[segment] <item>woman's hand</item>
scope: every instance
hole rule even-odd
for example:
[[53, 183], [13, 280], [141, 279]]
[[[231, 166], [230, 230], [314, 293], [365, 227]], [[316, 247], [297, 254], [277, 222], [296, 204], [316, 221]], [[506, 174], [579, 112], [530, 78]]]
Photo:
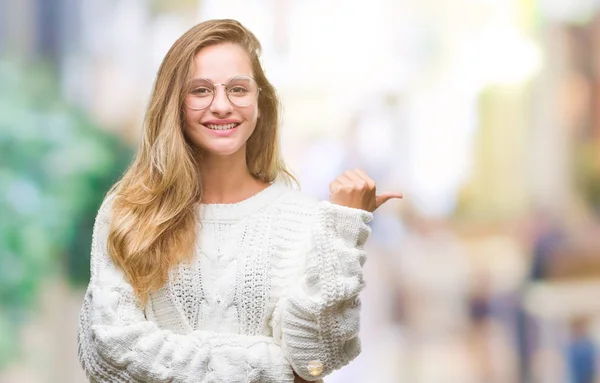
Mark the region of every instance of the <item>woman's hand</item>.
[[403, 194], [395, 192], [387, 192], [376, 195], [376, 184], [366, 173], [359, 169], [348, 170], [330, 183], [330, 202], [336, 204], [343, 206], [360, 209], [372, 212], [378, 208], [384, 203], [393, 198], [402, 198]]

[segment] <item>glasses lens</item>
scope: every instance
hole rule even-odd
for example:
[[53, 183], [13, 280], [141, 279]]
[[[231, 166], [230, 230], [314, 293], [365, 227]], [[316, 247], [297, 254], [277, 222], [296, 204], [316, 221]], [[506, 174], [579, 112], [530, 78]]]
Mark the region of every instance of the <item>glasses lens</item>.
[[257, 100], [259, 91], [256, 81], [250, 77], [246, 76], [238, 76], [231, 79], [227, 85], [226, 92], [227, 90], [227, 95], [231, 103], [240, 107], [248, 106]]
[[193, 109], [203, 109], [207, 107], [211, 104], [213, 98], [214, 92], [213, 85], [206, 80], [202, 79], [194, 79], [189, 83], [187, 95], [185, 100], [185, 104], [189, 107]]

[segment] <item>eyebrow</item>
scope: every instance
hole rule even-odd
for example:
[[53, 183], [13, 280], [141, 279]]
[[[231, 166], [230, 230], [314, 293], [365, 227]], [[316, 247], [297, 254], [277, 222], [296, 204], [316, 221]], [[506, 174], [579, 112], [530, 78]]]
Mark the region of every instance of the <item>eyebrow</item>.
[[[199, 80], [205, 80], [211, 83], [211, 84], [215, 84], [214, 80], [204, 77], [192, 77], [190, 81]], [[254, 78], [252, 77], [254, 76], [247, 74], [238, 74], [231, 77], [225, 82], [222, 84], [225, 84], [230, 81], [234, 78], [242, 76], [246, 76]]]

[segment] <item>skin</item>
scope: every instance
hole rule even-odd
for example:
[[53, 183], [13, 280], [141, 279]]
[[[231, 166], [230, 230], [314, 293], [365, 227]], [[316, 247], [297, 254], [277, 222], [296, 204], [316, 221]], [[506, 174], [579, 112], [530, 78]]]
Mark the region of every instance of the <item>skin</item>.
[[403, 197], [402, 193], [394, 192], [386, 192], [379, 194], [376, 193], [376, 184], [365, 172], [360, 169], [348, 170], [338, 177], [329, 185], [330, 191], [330, 202], [340, 205], [364, 210], [372, 212], [391, 199], [398, 199]]
[[[222, 86], [217, 86], [215, 96], [211, 105], [205, 109], [197, 111], [185, 106], [185, 132], [192, 142], [203, 149], [202, 166], [201, 170], [203, 186], [203, 203], [235, 203], [251, 197], [269, 185], [254, 178], [250, 173], [246, 161], [246, 143], [256, 127], [257, 120], [260, 116], [259, 106], [257, 102], [245, 107], [239, 107], [231, 104]], [[249, 57], [242, 48], [235, 44], [225, 43], [204, 48], [198, 52], [194, 60], [193, 77], [209, 79], [213, 83], [226, 83], [232, 78], [239, 75], [253, 75]], [[345, 172], [330, 183], [330, 202], [339, 205], [373, 212], [384, 203], [393, 198], [403, 198], [401, 193], [391, 192], [376, 194], [376, 184], [363, 170], [355, 169]], [[205, 126], [210, 123], [225, 123], [229, 121], [240, 123], [233, 134], [226, 136], [215, 135]], [[296, 375], [295, 383], [307, 382]]]

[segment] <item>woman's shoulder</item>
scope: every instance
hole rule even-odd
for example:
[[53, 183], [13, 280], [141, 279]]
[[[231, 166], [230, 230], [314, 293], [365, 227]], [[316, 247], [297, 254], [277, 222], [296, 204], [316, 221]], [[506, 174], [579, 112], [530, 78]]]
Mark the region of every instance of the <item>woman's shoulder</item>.
[[276, 219], [282, 227], [287, 227], [288, 223], [293, 225], [308, 226], [313, 224], [318, 215], [320, 201], [312, 195], [306, 193], [298, 188], [286, 186], [284, 191], [276, 201], [275, 200], [272, 206], [275, 209], [270, 209], [271, 213], [274, 214]]
[[284, 205], [296, 206], [304, 208], [316, 208], [319, 202], [318, 199], [304, 192], [298, 187], [284, 185], [285, 190], [281, 197], [279, 202]]
[[116, 198], [116, 194], [110, 192], [105, 195], [105, 196], [103, 200], [98, 209], [98, 217], [109, 218], [112, 212], [112, 208], [115, 200]]
[[113, 216], [114, 206], [117, 199], [116, 193], [109, 191], [105, 196], [100, 205], [97, 212], [95, 219], [95, 225], [97, 228], [110, 226]]

